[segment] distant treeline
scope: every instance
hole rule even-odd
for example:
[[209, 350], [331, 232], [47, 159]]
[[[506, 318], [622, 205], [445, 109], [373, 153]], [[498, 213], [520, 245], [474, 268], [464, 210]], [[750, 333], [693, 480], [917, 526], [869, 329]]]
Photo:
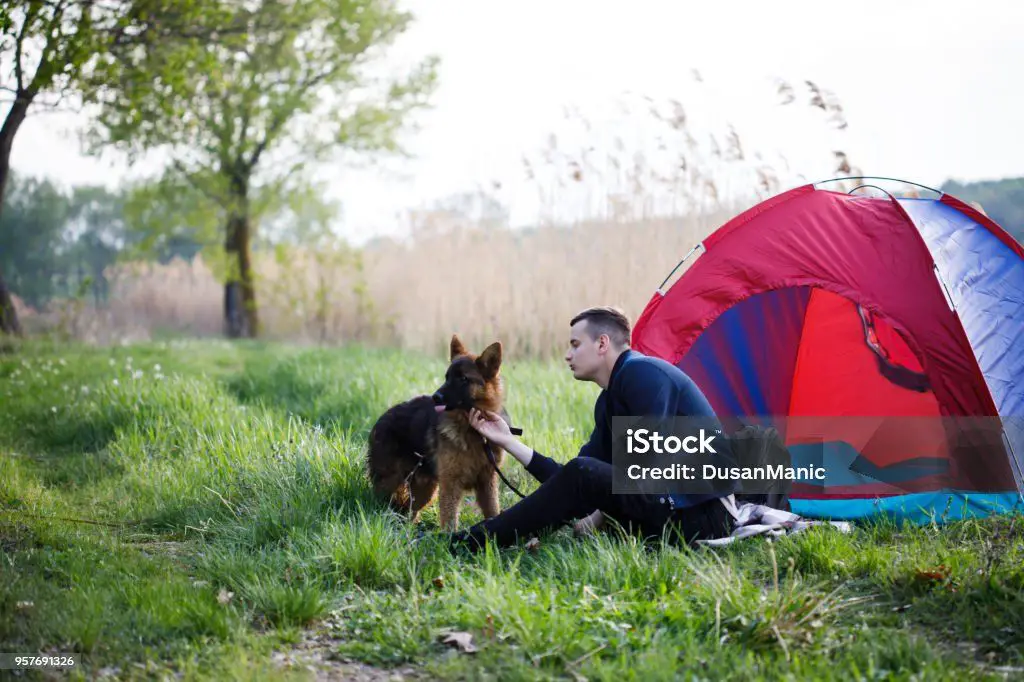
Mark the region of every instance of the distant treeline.
[[[141, 240], [141, 235], [129, 229], [124, 218], [124, 196], [100, 186], [78, 186], [65, 189], [48, 180], [12, 173], [6, 189], [3, 212], [0, 216], [0, 266], [12, 291], [30, 306], [41, 307], [54, 298], [89, 297], [98, 304], [105, 301], [109, 292], [105, 271]], [[175, 257], [191, 259], [201, 246], [186, 236], [168, 235], [146, 255], [164, 263]]]
[[964, 201], [979, 203], [987, 215], [1009, 232], [1020, 242], [1024, 244], [1024, 177], [966, 183], [947, 181], [940, 189]]

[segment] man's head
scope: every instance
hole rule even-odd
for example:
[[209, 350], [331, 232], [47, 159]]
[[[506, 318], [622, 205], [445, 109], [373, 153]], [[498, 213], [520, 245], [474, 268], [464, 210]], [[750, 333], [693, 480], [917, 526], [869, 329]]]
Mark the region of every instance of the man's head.
[[593, 381], [605, 387], [614, 365], [620, 354], [629, 348], [631, 328], [629, 319], [619, 308], [607, 307], [592, 307], [578, 313], [570, 322], [570, 335], [569, 348], [565, 357], [576, 379]]

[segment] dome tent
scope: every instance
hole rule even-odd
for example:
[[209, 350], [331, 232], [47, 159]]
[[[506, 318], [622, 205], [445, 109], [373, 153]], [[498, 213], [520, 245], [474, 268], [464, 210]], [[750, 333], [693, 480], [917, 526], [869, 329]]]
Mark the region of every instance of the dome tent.
[[[874, 197], [804, 185], [766, 200], [729, 221], [695, 247], [696, 259], [671, 287], [658, 289], [634, 325], [632, 347], [678, 365], [699, 384], [720, 416], [785, 418], [780, 430], [797, 466], [819, 459], [828, 473], [821, 485], [797, 484], [791, 490], [792, 511], [810, 517], [856, 519], [882, 514], [919, 521], [938, 517], [952, 519], [1024, 508], [1021, 470], [1024, 451], [1024, 354], [1013, 342], [1024, 335], [1024, 249], [992, 220], [956, 198], [934, 190], [938, 198]], [[951, 418], [997, 424], [998, 438], [984, 439], [984, 447], [962, 448], [948, 425]], [[901, 439], [866, 435], [851, 424], [859, 417], [909, 418]], [[820, 418], [813, 427], [800, 427], [802, 417]]]

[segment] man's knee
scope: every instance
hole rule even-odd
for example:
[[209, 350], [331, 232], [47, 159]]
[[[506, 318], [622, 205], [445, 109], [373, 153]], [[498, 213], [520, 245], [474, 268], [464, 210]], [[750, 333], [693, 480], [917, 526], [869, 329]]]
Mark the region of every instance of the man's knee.
[[597, 473], [598, 469], [603, 463], [599, 460], [589, 457], [577, 457], [570, 460], [563, 465], [563, 473], [567, 476], [575, 478], [581, 478], [590, 477]]

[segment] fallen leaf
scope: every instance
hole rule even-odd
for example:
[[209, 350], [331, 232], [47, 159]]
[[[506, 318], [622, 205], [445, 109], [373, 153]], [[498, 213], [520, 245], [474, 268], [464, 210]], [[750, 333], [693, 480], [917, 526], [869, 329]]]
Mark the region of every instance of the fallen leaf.
[[945, 582], [950, 576], [950, 569], [943, 564], [933, 569], [927, 570], [918, 569], [915, 576], [917, 581], [930, 583]]
[[437, 576], [432, 581], [433, 586], [438, 589], [443, 589], [445, 584], [442, 576]]
[[222, 605], [227, 605], [231, 600], [234, 595], [234, 593], [222, 588], [219, 592], [217, 597], [217, 601]]
[[472, 641], [472, 634], [467, 632], [451, 632], [443, 635], [442, 643], [453, 647], [464, 653], [475, 653], [477, 648]]
[[538, 551], [541, 543], [538, 537], [533, 537], [526, 543], [525, 548], [527, 551], [534, 552]]
[[484, 629], [484, 636], [490, 639], [494, 638], [494, 620], [492, 614], [487, 614], [486, 619], [486, 625]]

